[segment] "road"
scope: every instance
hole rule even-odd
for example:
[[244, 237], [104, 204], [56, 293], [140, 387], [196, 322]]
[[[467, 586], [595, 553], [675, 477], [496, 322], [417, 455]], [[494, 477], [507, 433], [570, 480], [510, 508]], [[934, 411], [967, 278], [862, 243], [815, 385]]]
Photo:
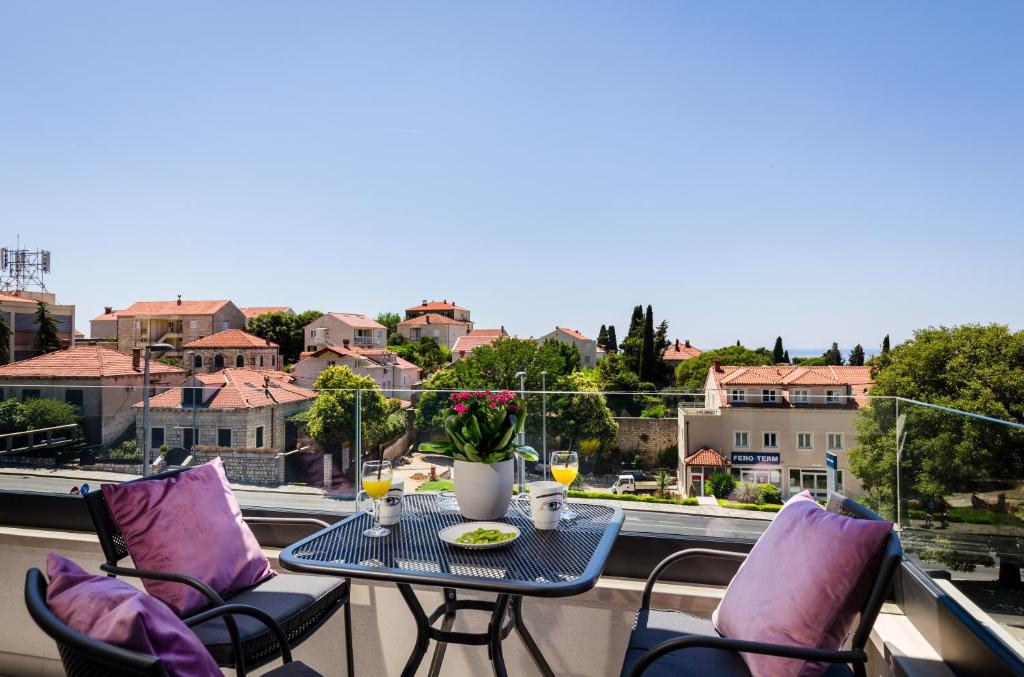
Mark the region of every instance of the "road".
[[[626, 514], [624, 531], [655, 533], [692, 536], [706, 536], [756, 539], [770, 523], [766, 520], [725, 517], [711, 517], [703, 515], [630, 509], [627, 503], [624, 507]], [[310, 510], [346, 514], [354, 511], [354, 501], [345, 499], [338, 499], [303, 491], [274, 490], [243, 488], [235, 486], [234, 490], [241, 506], [297, 510]], [[66, 494], [77, 482], [65, 477], [49, 477], [30, 474], [15, 474], [9, 469], [0, 475], [0, 491], [7, 490], [29, 492]], [[94, 490], [100, 483], [92, 482]]]

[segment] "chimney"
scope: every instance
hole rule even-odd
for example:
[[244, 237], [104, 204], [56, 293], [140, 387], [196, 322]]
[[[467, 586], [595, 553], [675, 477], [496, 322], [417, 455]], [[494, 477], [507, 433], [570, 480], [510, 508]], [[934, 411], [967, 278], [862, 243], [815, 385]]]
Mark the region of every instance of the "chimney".
[[427, 305], [427, 300], [425, 299], [422, 300], [422, 305], [425, 306]]
[[685, 346], [686, 348], [690, 348], [691, 347], [690, 340], [688, 339], [686, 340], [685, 341]]
[[675, 348], [678, 350], [680, 346], [680, 343], [678, 339], [676, 339], [675, 342]]
[[177, 305], [180, 306], [182, 305], [181, 296], [181, 294], [178, 294], [177, 297]]
[[342, 339], [343, 347], [348, 348], [349, 346], [349, 339]]
[[111, 314], [113, 311], [113, 307], [109, 306], [105, 306], [104, 309], [104, 313], [107, 314]]
[[504, 326], [505, 325], [501, 325], [500, 328], [500, 334], [503, 335], [506, 333]]
[[429, 324], [430, 324], [430, 318], [429, 314], [425, 316], [426, 323]]
[[713, 365], [714, 363], [714, 368], [715, 372], [722, 372], [721, 360], [714, 360]]
[[133, 371], [140, 371], [141, 361], [141, 352], [142, 352], [140, 348], [132, 348], [132, 367]]

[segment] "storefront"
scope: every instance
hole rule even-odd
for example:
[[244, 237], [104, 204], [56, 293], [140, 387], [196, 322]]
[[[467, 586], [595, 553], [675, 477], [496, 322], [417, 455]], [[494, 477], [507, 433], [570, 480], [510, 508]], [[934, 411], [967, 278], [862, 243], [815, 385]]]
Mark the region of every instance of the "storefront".
[[694, 497], [711, 496], [711, 491], [706, 488], [706, 480], [715, 472], [728, 472], [730, 462], [719, 452], [706, 446], [684, 459], [684, 482], [683, 487], [688, 497]]
[[779, 453], [748, 452], [732, 452], [731, 459], [732, 473], [737, 482], [747, 482], [763, 484], [771, 484], [783, 491], [781, 457]]
[[[789, 482], [788, 490], [790, 497], [807, 489], [817, 499], [824, 499], [828, 498], [827, 483], [827, 470], [823, 468], [808, 469], [806, 468], [788, 468]], [[836, 473], [836, 492], [843, 493], [843, 470], [839, 469]]]

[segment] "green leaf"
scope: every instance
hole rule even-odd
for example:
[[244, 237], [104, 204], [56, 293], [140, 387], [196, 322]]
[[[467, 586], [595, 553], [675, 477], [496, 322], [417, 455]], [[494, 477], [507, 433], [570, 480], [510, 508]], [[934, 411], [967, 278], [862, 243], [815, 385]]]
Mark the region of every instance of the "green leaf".
[[418, 445], [418, 451], [425, 453], [437, 453], [447, 455], [451, 455], [454, 449], [452, 444], [449, 442], [442, 442], [438, 443], [430, 442], [423, 442]]
[[466, 456], [466, 460], [473, 462], [480, 462], [481, 459], [479, 455], [475, 446], [471, 443], [467, 443], [463, 448], [463, 452]]
[[537, 453], [532, 447], [524, 445], [525, 446], [519, 446], [515, 448], [515, 453], [526, 460], [531, 461], [539, 461], [539, 456]]

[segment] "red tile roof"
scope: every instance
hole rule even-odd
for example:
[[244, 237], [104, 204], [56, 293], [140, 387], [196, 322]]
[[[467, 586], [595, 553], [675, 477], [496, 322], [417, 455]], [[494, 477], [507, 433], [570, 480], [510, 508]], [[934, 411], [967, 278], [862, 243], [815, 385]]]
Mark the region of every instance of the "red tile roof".
[[0, 292], [0, 302], [7, 302], [30, 303], [34, 305], [37, 303], [37, 299], [9, 294]]
[[[314, 391], [295, 385], [291, 377], [281, 372], [229, 368], [212, 374], [199, 374], [195, 378], [206, 386], [217, 387], [217, 391], [206, 402], [205, 409], [249, 409], [314, 399], [317, 395]], [[156, 408], [169, 408], [176, 409], [182, 407], [182, 388], [174, 388], [157, 395], [150, 399], [150, 406]], [[142, 407], [141, 402], [134, 407]]]
[[159, 316], [170, 315], [212, 315], [231, 301], [227, 300], [183, 300], [179, 301], [141, 301], [133, 304], [123, 311], [119, 311], [119, 317]]
[[489, 329], [483, 328], [471, 330], [468, 334], [468, 336], [473, 337], [479, 336], [484, 337], [484, 336], [491, 337], [507, 337], [508, 334], [503, 327], [495, 329]]
[[[0, 377], [45, 378], [96, 378], [142, 374], [142, 364], [137, 370], [132, 367], [132, 355], [96, 345], [80, 345], [75, 347], [19, 361], [0, 367]], [[184, 374], [182, 369], [151, 360], [150, 365], [151, 374]]]
[[485, 345], [489, 345], [503, 336], [498, 335], [475, 335], [472, 331], [470, 334], [458, 337], [452, 348], [452, 353], [458, 355], [462, 352], [468, 353], [478, 347]]
[[[718, 372], [713, 365], [709, 369], [719, 389], [723, 391], [732, 386], [761, 386], [765, 385], [786, 386], [839, 386], [848, 387], [858, 407], [866, 404], [865, 394], [874, 383], [871, 373], [872, 368], [867, 366], [802, 366], [780, 365], [778, 366], [721, 366]], [[723, 405], [728, 407], [728, 403], [723, 397]]]
[[579, 340], [589, 341], [590, 339], [581, 333], [579, 331], [563, 327], [556, 326], [555, 332], [560, 331], [569, 335], [570, 336]]
[[315, 351], [308, 353], [303, 353], [304, 359], [310, 357], [319, 357], [328, 352], [343, 357], [350, 357], [354, 359], [362, 359], [371, 361], [378, 365], [381, 363], [382, 356], [386, 354], [392, 356], [396, 364], [399, 368], [411, 368], [420, 369], [417, 365], [408, 361], [394, 353], [385, 349], [372, 349], [346, 348], [342, 346], [325, 346]]
[[293, 314], [294, 312], [290, 307], [282, 306], [265, 306], [261, 307], [246, 307], [240, 308], [240, 310], [246, 318], [247, 320], [262, 314], [275, 313], [279, 312], [289, 314]]
[[350, 326], [355, 328], [370, 329], [386, 329], [386, 327], [365, 315], [354, 313], [332, 312], [327, 314], [344, 322]]
[[471, 323], [464, 321], [456, 320], [434, 313], [428, 313], [416, 317], [399, 322], [398, 326], [416, 326], [429, 324], [434, 325], [467, 325]]
[[720, 466], [725, 467], [731, 464], [721, 453], [709, 447], [705, 447], [692, 454], [684, 459], [684, 463], [688, 465], [709, 466]]
[[700, 349], [688, 344], [688, 341], [682, 342], [677, 339], [675, 342], [671, 343], [662, 356], [661, 360], [668, 361], [683, 361], [699, 355], [703, 352]]
[[116, 310], [109, 313], [104, 313], [95, 317], [90, 321], [112, 321], [117, 319], [118, 315], [121, 311]]
[[431, 301], [407, 308], [405, 312], [427, 312], [436, 311], [459, 310], [468, 310], [449, 302], [445, 301], [439, 302], [435, 301]]
[[229, 329], [187, 343], [183, 347], [187, 349], [219, 349], [270, 348], [277, 349], [279, 345], [268, 340], [248, 333], [238, 329]]

